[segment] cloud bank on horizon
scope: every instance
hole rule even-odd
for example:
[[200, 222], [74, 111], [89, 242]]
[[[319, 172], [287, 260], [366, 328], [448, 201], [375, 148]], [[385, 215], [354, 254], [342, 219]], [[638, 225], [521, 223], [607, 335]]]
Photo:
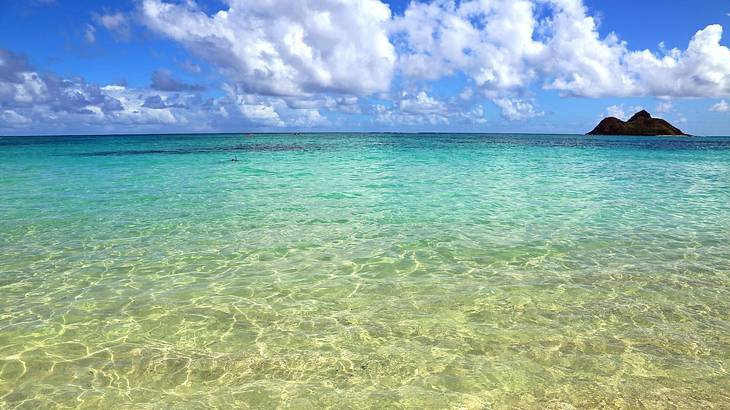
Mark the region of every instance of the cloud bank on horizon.
[[[200, 79], [200, 83], [182, 81], [167, 66], [151, 72], [149, 86], [89, 83], [83, 77], [65, 77], [31, 64], [24, 50], [0, 49], [0, 133], [213, 131], [311, 129], [444, 129], [489, 130], [490, 122], [549, 125], [554, 113], [542, 100], [564, 99], [580, 104], [587, 99], [656, 99], [656, 111], [687, 122], [673, 101], [704, 101], [704, 114], [724, 123], [709, 129], [730, 134], [727, 100], [730, 96], [730, 49], [722, 43], [723, 28], [719, 23], [699, 27], [683, 48], [634, 49], [615, 32], [601, 36], [597, 17], [591, 15], [582, 0], [482, 0], [411, 2], [397, 15], [381, 0], [226, 0], [223, 8], [212, 11], [195, 1], [140, 0], [127, 11], [90, 11], [82, 40], [93, 45], [103, 29], [117, 42], [129, 42], [137, 31], [149, 34], [181, 46], [191, 58], [178, 66], [190, 76]], [[626, 115], [623, 105], [613, 104], [605, 108], [607, 114]], [[211, 67], [215, 79], [210, 81], [193, 60]], [[575, 124], [560, 124], [565, 129]]]

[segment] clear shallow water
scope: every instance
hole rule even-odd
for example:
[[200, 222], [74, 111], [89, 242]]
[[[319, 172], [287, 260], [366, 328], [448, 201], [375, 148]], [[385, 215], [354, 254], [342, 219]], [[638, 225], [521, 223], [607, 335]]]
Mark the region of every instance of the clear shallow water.
[[241, 135], [0, 138], [0, 408], [175, 408], [184, 400], [188, 407], [377, 408], [728, 408], [730, 391], [730, 138], [591, 138], [579, 136], [494, 135], [325, 135]]

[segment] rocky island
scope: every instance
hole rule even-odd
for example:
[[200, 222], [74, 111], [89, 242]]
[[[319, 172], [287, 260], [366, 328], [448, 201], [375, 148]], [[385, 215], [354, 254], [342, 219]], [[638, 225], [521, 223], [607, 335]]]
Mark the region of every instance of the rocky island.
[[619, 135], [642, 136], [657, 136], [661, 135], [684, 136], [688, 135], [665, 120], [657, 118], [653, 118], [647, 111], [642, 110], [635, 114], [626, 122], [614, 117], [609, 117], [605, 118], [590, 132], [586, 135]]

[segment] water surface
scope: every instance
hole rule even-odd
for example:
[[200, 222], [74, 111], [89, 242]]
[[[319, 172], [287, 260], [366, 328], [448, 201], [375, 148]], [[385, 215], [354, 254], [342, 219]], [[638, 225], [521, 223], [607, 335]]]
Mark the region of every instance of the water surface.
[[0, 137], [0, 408], [180, 408], [234, 407], [246, 408], [724, 408], [730, 400], [730, 138], [652, 138], [515, 135], [276, 134], [236, 135]]

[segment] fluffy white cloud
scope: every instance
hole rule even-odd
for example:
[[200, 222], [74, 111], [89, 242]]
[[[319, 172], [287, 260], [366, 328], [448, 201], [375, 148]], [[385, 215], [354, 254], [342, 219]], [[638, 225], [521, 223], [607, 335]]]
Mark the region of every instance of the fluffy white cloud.
[[670, 96], [679, 97], [716, 97], [730, 95], [730, 49], [720, 44], [723, 28], [719, 25], [711, 25], [696, 33], [690, 41], [686, 51], [673, 49], [665, 56], [659, 57], [647, 50], [629, 53], [624, 57], [626, 70], [637, 78], [640, 85], [639, 90], [632, 94], [639, 95]]
[[484, 92], [491, 96], [501, 96], [502, 92], [525, 87], [536, 74], [531, 64], [542, 52], [544, 45], [533, 39], [536, 22], [534, 18], [534, 4], [527, 0], [496, 0], [492, 1], [464, 1], [457, 4], [450, 1], [437, 1], [430, 3], [410, 3], [403, 16], [395, 18], [391, 26], [391, 32], [400, 51], [399, 66], [405, 75], [433, 79], [459, 71], [467, 73]]
[[432, 114], [428, 115], [405, 113], [401, 111], [395, 106], [388, 106], [381, 104], [376, 104], [374, 108], [375, 110], [375, 121], [381, 124], [393, 126], [433, 125], [442, 124], [449, 124], [449, 119], [445, 116], [437, 114]]
[[396, 57], [384, 27], [390, 19], [390, 9], [378, 0], [294, 0], [268, 1], [228, 0], [228, 8], [211, 15], [205, 13], [191, 0], [180, 4], [154, 0], [143, 0], [141, 11], [145, 24], [154, 31], [180, 42], [197, 55], [210, 61], [222, 69], [230, 79], [242, 85], [246, 92], [264, 95], [297, 96], [323, 92], [363, 95], [388, 90]]
[[627, 107], [623, 104], [618, 105], [612, 105], [606, 108], [604, 112], [600, 114], [599, 119], [605, 117], [614, 117], [625, 121], [629, 119], [633, 114], [640, 111], [644, 109], [642, 106], [636, 105], [631, 106]]
[[402, 92], [393, 104], [376, 104], [374, 107], [375, 121], [381, 124], [398, 126], [451, 124], [456, 122], [470, 124], [480, 124], [486, 122], [484, 108], [480, 104], [469, 109], [465, 109], [456, 98], [448, 101], [440, 100], [421, 90], [414, 94], [407, 92]]
[[15, 132], [30, 128], [47, 132], [76, 132], [83, 130], [94, 132], [146, 131], [171, 130], [200, 131], [240, 129], [240, 127], [291, 127], [306, 128], [330, 125], [330, 121], [320, 109], [354, 112], [359, 110], [357, 97], [323, 97], [319, 99], [303, 98], [299, 105], [280, 97], [264, 96], [246, 93], [242, 87], [223, 85], [226, 95], [207, 99], [201, 97], [201, 87], [179, 82], [166, 73], [154, 77], [150, 88], [131, 88], [121, 85], [96, 86], [77, 78], [60, 78], [51, 74], [42, 74], [31, 68], [23, 56], [0, 49], [0, 129]]
[[428, 95], [425, 91], [422, 91], [413, 97], [409, 96], [407, 92], [403, 94], [404, 98], [400, 100], [399, 107], [401, 111], [408, 114], [427, 115], [435, 115], [446, 116], [448, 113], [446, 106], [443, 102], [439, 101]]
[[518, 96], [531, 84], [536, 83], [565, 95], [585, 97], [630, 96], [689, 97], [713, 97], [730, 95], [730, 50], [720, 44], [722, 26], [711, 25], [693, 35], [686, 50], [672, 49], [660, 55], [648, 50], [632, 51], [614, 32], [603, 38], [598, 33], [596, 20], [589, 15], [581, 0], [465, 0], [458, 3], [450, 1], [435, 1], [431, 3], [411, 3], [402, 17], [394, 19], [391, 29], [395, 43], [400, 51], [399, 66], [406, 76], [434, 79], [460, 71], [466, 73], [486, 96], [499, 99]]
[[628, 119], [628, 115], [627, 115], [623, 105], [614, 105], [607, 107], [607, 108], [604, 116], [609, 117], [614, 117], [619, 119], [624, 120]]
[[485, 110], [482, 105], [478, 105], [467, 111], [459, 111], [458, 115], [462, 118], [465, 122], [475, 124], [483, 124], [487, 122], [487, 120], [485, 117]]
[[602, 40], [599, 35], [595, 19], [587, 14], [581, 0], [553, 0], [549, 2], [552, 9], [552, 18], [545, 20], [546, 49], [536, 62], [542, 71], [545, 88], [557, 90], [564, 94], [588, 97], [598, 97], [608, 95], [633, 95], [638, 91], [635, 79], [622, 67], [622, 59], [627, 51], [626, 44], [620, 41], [616, 35], [612, 33]]
[[263, 104], [240, 104], [238, 107], [242, 114], [247, 118], [255, 122], [267, 125], [280, 126], [284, 125], [275, 109], [271, 106]]
[[[222, 10], [212, 13], [194, 0], [138, 0], [134, 13], [110, 12], [92, 15], [93, 23], [81, 28], [85, 42], [94, 43], [102, 26], [118, 39], [130, 39], [133, 24], [139, 24], [186, 47], [197, 62], [204, 63], [206, 80], [184, 83], [164, 68], [153, 73], [151, 87], [137, 88], [88, 84], [81, 78], [62, 78], [30, 68], [24, 58], [0, 50], [0, 127], [24, 127], [57, 121], [85, 124], [157, 124], [205, 128], [220, 124], [272, 127], [326, 126], [338, 117], [330, 113], [369, 115], [372, 121], [387, 124], [425, 124], [484, 123], [484, 102], [492, 101], [506, 120], [520, 121], [543, 115], [534, 98], [536, 86], [565, 96], [596, 97], [660, 96], [657, 112], [679, 116], [671, 102], [674, 98], [726, 98], [709, 108], [713, 111], [727, 111], [730, 94], [730, 49], [721, 44], [723, 27], [712, 24], [696, 32], [683, 49], [632, 50], [619, 34], [599, 35], [597, 19], [590, 15], [582, 0], [441, 0], [409, 2], [403, 14], [393, 17], [388, 6], [380, 0], [223, 0]], [[429, 82], [454, 75], [467, 78], [460, 94], [449, 97], [429, 95]], [[201, 82], [212, 88], [208, 65], [219, 68], [225, 95], [205, 99]], [[616, 104], [605, 111], [624, 120], [636, 110]], [[178, 64], [192, 75], [202, 73], [201, 67], [187, 60]], [[412, 91], [398, 94], [391, 89], [395, 73], [399, 73], [397, 85]], [[374, 107], [367, 96], [373, 96], [378, 103]]]
[[[410, 2], [403, 15], [392, 18], [388, 6], [378, 0], [293, 0], [265, 1], [227, 0], [225, 8], [213, 14], [205, 13], [195, 1], [143, 0], [139, 9], [142, 20], [147, 27], [184, 45], [196, 55], [214, 64], [246, 94], [283, 97], [291, 109], [309, 109], [332, 108], [334, 95], [367, 95], [388, 91], [396, 67], [409, 80], [435, 80], [458, 73], [466, 74], [471, 83], [460, 96], [466, 101], [478, 96], [490, 99], [501, 109], [504, 119], [519, 120], [542, 115], [526, 97], [533, 84], [567, 96], [588, 97], [654, 96], [672, 98], [729, 96], [730, 92], [730, 50], [720, 44], [722, 26], [712, 25], [695, 33], [685, 50], [634, 51], [614, 33], [601, 37], [596, 19], [589, 14], [582, 0], [481, 0]], [[423, 94], [397, 99], [399, 115], [430, 115], [429, 122], [447, 119], [437, 101], [426, 101]], [[343, 110], [356, 105], [339, 105]]]
[[725, 100], [721, 100], [721, 101], [717, 103], [710, 107], [710, 111], [717, 112], [730, 112], [730, 104], [728, 104]]
[[497, 98], [492, 101], [501, 109], [503, 118], [513, 121], [525, 120], [527, 119], [544, 115], [542, 111], [537, 110], [531, 102], [525, 100], [513, 98]]

